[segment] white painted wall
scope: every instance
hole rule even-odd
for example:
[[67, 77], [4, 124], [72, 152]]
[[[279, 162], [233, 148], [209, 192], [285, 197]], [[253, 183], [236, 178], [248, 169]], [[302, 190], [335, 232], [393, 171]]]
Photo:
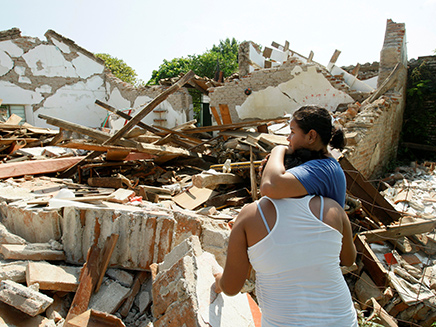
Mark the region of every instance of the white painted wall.
[[[156, 113], [153, 111], [144, 117], [141, 121], [149, 126], [160, 125], [164, 127], [171, 128], [187, 121], [190, 117], [185, 117], [184, 113], [180, 111], [174, 110], [169, 101], [165, 100], [156, 107], [155, 110], [166, 110], [166, 113]], [[129, 107], [128, 102], [124, 101], [121, 95], [116, 88], [111, 94], [109, 104], [114, 107], [133, 117], [134, 116], [139, 113], [142, 108], [151, 101], [153, 100], [151, 97], [143, 96], [138, 97], [135, 101], [133, 108]], [[109, 127], [115, 130], [121, 129], [124, 125], [126, 120], [115, 114], [109, 114]], [[163, 118], [168, 120], [165, 124], [158, 124], [153, 120], [156, 119]]]
[[[89, 127], [100, 127], [106, 119], [109, 112], [96, 105], [94, 101], [99, 100], [121, 110], [131, 107], [131, 99], [126, 99], [115, 85], [106, 82], [105, 69], [103, 64], [89, 56], [83, 51], [63, 41], [61, 37], [54, 37], [50, 35], [47, 42], [42, 42], [35, 38], [26, 37], [27, 42], [33, 42], [36, 46], [26, 52], [12, 40], [0, 41], [0, 98], [4, 104], [24, 105], [26, 110], [26, 121], [36, 126], [57, 129], [52, 125], [48, 125], [45, 120], [37, 118], [39, 114], [51, 116]], [[155, 109], [164, 109], [168, 111], [161, 117], [167, 119], [166, 127], [171, 128], [188, 120], [183, 111], [174, 110], [169, 101], [164, 101]], [[134, 102], [132, 115], [138, 112], [138, 108], [152, 100], [149, 96], [138, 96]], [[125, 121], [111, 114], [110, 123], [117, 129], [121, 128]], [[151, 125], [155, 124], [154, 119], [160, 116], [152, 112], [143, 119], [144, 123]], [[28, 67], [14, 63], [19, 59]], [[7, 75], [11, 71], [17, 73]], [[34, 111], [35, 106], [38, 110]]]
[[[92, 127], [101, 126], [106, 113], [105, 110], [95, 104], [95, 99], [104, 99], [106, 92], [104, 86], [104, 82], [101, 76], [94, 76], [86, 81], [64, 86], [60, 88], [51, 96], [46, 99], [43, 106], [36, 113], [47, 115], [65, 120], [82, 125]], [[52, 125], [47, 125], [45, 121], [35, 117], [35, 124], [38, 126], [54, 128]]]
[[334, 88], [322, 74], [318, 73], [315, 66], [309, 66], [306, 72], [298, 65], [292, 71], [293, 78], [286, 82], [281, 84], [276, 87], [269, 87], [263, 90], [257, 92], [253, 92], [241, 106], [235, 106], [240, 119], [243, 119], [256, 117], [260, 119], [265, 119], [282, 116], [286, 114], [292, 114], [295, 110], [304, 105], [316, 104], [323, 107], [330, 111], [336, 110], [337, 106], [342, 103], [353, 103], [354, 101], [348, 94]]
[[344, 77], [344, 81], [350, 88], [352, 90], [364, 92], [371, 92], [375, 89], [372, 87], [364, 81], [362, 81], [358, 79], [354, 76], [350, 74], [346, 71], [332, 63], [329, 63], [327, 67], [327, 68], [333, 76], [334, 75], [341, 75]]

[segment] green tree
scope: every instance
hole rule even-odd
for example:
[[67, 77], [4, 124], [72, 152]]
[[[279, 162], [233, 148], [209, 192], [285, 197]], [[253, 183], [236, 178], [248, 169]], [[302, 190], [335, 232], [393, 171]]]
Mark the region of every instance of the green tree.
[[119, 59], [108, 54], [102, 53], [98, 53], [94, 55], [103, 60], [104, 60], [106, 68], [108, 68], [112, 73], [114, 75], [123, 81], [129, 83], [133, 85], [138, 86], [142, 82], [137, 78], [137, 74], [134, 69], [129, 66], [121, 59]]
[[147, 85], [157, 85], [160, 79], [175, 77], [182, 73], [186, 73], [191, 70], [190, 66], [191, 61], [189, 58], [185, 58], [175, 58], [170, 61], [164, 59], [162, 64], [160, 65], [158, 70], [153, 70], [151, 79], [147, 83]]
[[175, 77], [182, 73], [186, 73], [190, 70], [193, 70], [198, 76], [205, 77], [214, 78], [219, 64], [219, 70], [223, 72], [224, 78], [238, 71], [238, 52], [239, 44], [235, 38], [230, 39], [228, 38], [225, 40], [221, 40], [218, 45], [213, 45], [211, 49], [206, 51], [200, 55], [188, 55], [187, 57], [175, 58], [170, 61], [164, 59], [163, 64], [160, 65], [158, 70], [153, 70], [151, 79], [146, 83], [149, 85], [158, 84], [159, 80], [165, 78]]

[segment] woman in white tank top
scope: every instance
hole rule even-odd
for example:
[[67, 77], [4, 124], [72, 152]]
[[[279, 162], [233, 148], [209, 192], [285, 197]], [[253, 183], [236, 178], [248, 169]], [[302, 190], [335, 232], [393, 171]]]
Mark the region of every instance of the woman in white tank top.
[[306, 196], [302, 198], [274, 199], [263, 198], [257, 203], [251, 203], [242, 209], [233, 226], [229, 240], [227, 260], [223, 273], [216, 276], [216, 291], [231, 295], [237, 294], [242, 287], [249, 272], [250, 262], [256, 272], [256, 292], [262, 313], [262, 326], [320, 326], [343, 327], [358, 326], [356, 312], [354, 308], [349, 290], [341, 273], [340, 264], [349, 266], [355, 261], [356, 251], [353, 243], [351, 227], [347, 215], [335, 200], [314, 196]]
[[256, 272], [256, 293], [262, 313], [262, 326], [311, 326], [358, 327], [357, 318], [349, 290], [341, 273], [340, 264], [350, 266], [356, 258], [356, 250], [353, 243], [351, 226], [348, 217], [341, 206], [334, 200], [317, 196], [308, 195], [300, 198], [272, 199], [264, 197], [258, 202], [249, 204], [243, 208], [234, 223], [229, 240], [227, 259], [223, 273], [216, 276], [216, 291], [234, 295], [240, 291], [247, 277], [251, 263]]

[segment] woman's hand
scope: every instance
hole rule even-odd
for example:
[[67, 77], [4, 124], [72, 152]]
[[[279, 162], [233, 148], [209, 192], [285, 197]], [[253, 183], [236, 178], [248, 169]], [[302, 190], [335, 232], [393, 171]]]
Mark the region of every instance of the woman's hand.
[[215, 280], [215, 292], [218, 294], [222, 292], [222, 290], [220, 286], [220, 282], [222, 275], [222, 273], [216, 273], [218, 274], [214, 274]]

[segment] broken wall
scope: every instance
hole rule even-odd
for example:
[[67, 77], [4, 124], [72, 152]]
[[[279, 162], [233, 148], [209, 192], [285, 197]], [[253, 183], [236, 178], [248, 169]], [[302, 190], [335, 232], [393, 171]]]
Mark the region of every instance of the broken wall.
[[335, 83], [330, 81], [327, 72], [321, 67], [315, 63], [306, 64], [298, 58], [292, 57], [281, 65], [273, 68], [257, 70], [239, 79], [220, 87], [209, 89], [210, 107], [217, 107], [221, 104], [227, 104], [233, 121], [235, 123], [245, 119], [264, 119], [281, 117], [286, 114], [291, 114], [302, 105], [315, 104], [322, 106], [331, 111], [336, 110], [337, 106], [341, 104], [354, 103], [353, 98], [345, 91], [349, 88], [342, 82]]
[[[273, 42], [274, 49], [265, 48], [262, 56], [253, 42], [241, 43], [239, 57], [240, 78], [227, 83], [223, 86], [209, 89], [210, 106], [218, 108], [220, 104], [226, 104], [229, 108], [233, 123], [246, 119], [265, 119], [281, 117], [285, 114], [291, 114], [301, 106], [313, 104], [321, 106], [337, 114], [351, 106], [355, 113], [345, 122], [344, 129], [348, 137], [349, 144], [343, 155], [368, 179], [382, 172], [384, 166], [396, 156], [404, 112], [407, 71], [407, 55], [404, 23], [398, 24], [389, 19], [387, 23], [384, 43], [381, 51], [378, 77], [372, 76], [369, 84], [335, 65], [337, 57], [341, 51], [336, 51], [326, 68], [311, 59], [312, 54], [307, 58], [289, 49], [289, 45], [281, 46]], [[370, 87], [377, 80], [377, 91]], [[378, 93], [377, 97], [367, 101], [373, 95]], [[384, 83], [389, 76], [390, 84]], [[390, 75], [395, 71], [395, 79]]]
[[188, 237], [194, 235], [198, 236], [201, 241], [203, 249], [215, 255], [216, 259], [220, 265], [224, 266], [230, 229], [226, 222], [219, 221], [196, 214], [190, 211], [175, 211], [152, 205], [140, 208], [125, 207], [107, 203], [108, 208], [91, 208], [67, 207], [60, 209], [43, 210], [39, 208], [24, 207], [4, 202], [0, 205], [0, 211], [2, 218], [2, 223], [11, 232], [32, 243], [47, 243], [51, 240], [61, 241], [67, 262], [75, 264], [82, 264], [86, 259], [89, 248], [95, 244], [102, 246], [108, 237], [114, 234], [118, 234], [119, 238], [111, 258], [110, 265], [130, 269], [149, 269], [151, 263], [161, 263], [166, 254]]
[[344, 125], [348, 134], [353, 134], [353, 140], [344, 152], [345, 156], [362, 175], [369, 178], [379, 175], [387, 164], [396, 157], [402, 124], [406, 98], [407, 68], [407, 55], [404, 23], [395, 23], [388, 19], [383, 47], [381, 51], [378, 88], [382, 88], [383, 84], [398, 65], [398, 74], [392, 84], [380, 98], [373, 101], [363, 102], [360, 111], [353, 120]]
[[[149, 102], [165, 88], [160, 86], [151, 88], [147, 87], [136, 88], [114, 77], [104, 66], [104, 61], [98, 58], [72, 41], [51, 30], [45, 33], [46, 41], [42, 41], [37, 38], [22, 36], [19, 29], [15, 28], [7, 31], [0, 32], [0, 97], [3, 101], [3, 105], [15, 105], [24, 106], [25, 110], [26, 121], [33, 125], [43, 127], [53, 127], [47, 125], [46, 121], [38, 118], [38, 113], [93, 127], [108, 126], [108, 112], [96, 105], [94, 101], [99, 100], [119, 109], [126, 109], [133, 113], [132, 109]], [[153, 124], [171, 127], [186, 122], [192, 114], [192, 99], [186, 89], [171, 95], [143, 120], [145, 124]], [[122, 123], [114, 124], [114, 128], [124, 124], [125, 120], [117, 119]]]

